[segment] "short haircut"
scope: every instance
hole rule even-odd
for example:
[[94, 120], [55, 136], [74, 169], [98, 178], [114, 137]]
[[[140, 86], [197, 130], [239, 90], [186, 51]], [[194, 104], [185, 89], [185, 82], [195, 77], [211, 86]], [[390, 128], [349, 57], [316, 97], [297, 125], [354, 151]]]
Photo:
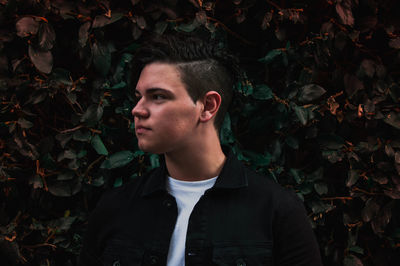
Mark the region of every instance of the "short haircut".
[[205, 95], [209, 91], [216, 91], [222, 96], [221, 104], [214, 121], [214, 126], [218, 132], [221, 128], [222, 124], [232, 98], [233, 92], [233, 88], [237, 75], [239, 74], [238, 61], [223, 45], [212, 40], [206, 41], [194, 36], [186, 36], [179, 34], [171, 34], [169, 35], [159, 35], [153, 36], [142, 45], [136, 52], [133, 62], [133, 69], [136, 79], [145, 66], [152, 63], [166, 63], [176, 66], [181, 75], [181, 79], [186, 88], [191, 99], [195, 102]]

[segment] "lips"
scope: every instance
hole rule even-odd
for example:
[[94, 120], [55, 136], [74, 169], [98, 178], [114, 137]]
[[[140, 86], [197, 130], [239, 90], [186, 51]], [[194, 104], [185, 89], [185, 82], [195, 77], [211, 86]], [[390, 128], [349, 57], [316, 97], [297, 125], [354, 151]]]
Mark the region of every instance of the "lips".
[[151, 129], [140, 125], [136, 125], [135, 128], [136, 135], [137, 134], [142, 134], [147, 132], [151, 130]]

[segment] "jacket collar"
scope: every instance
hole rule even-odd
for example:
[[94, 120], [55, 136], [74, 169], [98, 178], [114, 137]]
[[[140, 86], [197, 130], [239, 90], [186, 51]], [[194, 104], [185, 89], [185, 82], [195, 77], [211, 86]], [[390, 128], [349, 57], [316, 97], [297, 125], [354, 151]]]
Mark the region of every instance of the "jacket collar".
[[[249, 186], [248, 185], [248, 181], [244, 167], [240, 161], [236, 157], [232, 150], [226, 146], [221, 147], [227, 158], [212, 190], [223, 189], [235, 189]], [[165, 185], [167, 173], [167, 169], [163, 155], [162, 157], [161, 155], [160, 166], [152, 171], [147, 177], [148, 178], [147, 183], [145, 180], [145, 185], [141, 196], [147, 196], [156, 192], [166, 191]]]

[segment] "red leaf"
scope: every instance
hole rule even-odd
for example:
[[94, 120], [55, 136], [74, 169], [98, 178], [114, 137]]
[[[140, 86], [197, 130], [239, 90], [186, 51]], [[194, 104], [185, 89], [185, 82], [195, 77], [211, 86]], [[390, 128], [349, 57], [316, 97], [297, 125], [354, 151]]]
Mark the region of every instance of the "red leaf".
[[99, 15], [94, 18], [92, 26], [94, 28], [98, 28], [103, 27], [109, 24], [111, 24], [117, 21], [123, 17], [123, 14], [121, 13], [110, 13], [111, 17], [109, 17], [105, 15]]
[[347, 5], [343, 5], [342, 3], [337, 3], [336, 5], [336, 9], [337, 13], [343, 24], [351, 26], [355, 25], [354, 24], [354, 18], [351, 10], [351, 6]]
[[134, 6], [141, 1], [139, 0], [131, 0], [132, 5]]
[[395, 49], [400, 49], [400, 37], [398, 37], [398, 38], [390, 40], [389, 42], [389, 46]]
[[344, 78], [344, 83], [346, 91], [346, 92], [350, 98], [359, 90], [364, 89], [364, 86], [362, 82], [355, 76], [348, 74], [346, 74]]
[[40, 48], [44, 50], [48, 50], [52, 49], [56, 37], [55, 32], [53, 28], [50, 24], [46, 23], [42, 23], [44, 24], [41, 24], [38, 35], [39, 43]]
[[23, 17], [16, 22], [16, 25], [17, 35], [21, 37], [26, 37], [31, 35], [35, 35], [38, 31], [39, 26], [39, 22], [34, 19], [35, 18], [29, 17]]
[[89, 30], [91, 26], [91, 22], [87, 22], [82, 25], [81, 26], [79, 30], [79, 43], [81, 47], [85, 47], [88, 39], [89, 34]]
[[51, 52], [49, 51], [44, 51], [36, 49], [34, 49], [30, 44], [29, 47], [29, 56], [32, 62], [37, 69], [42, 72], [48, 74], [51, 72], [53, 65], [53, 57]]
[[370, 198], [366, 203], [364, 208], [361, 213], [364, 222], [368, 222], [372, 220], [376, 215], [378, 212], [380, 208], [380, 207], [373, 198]]

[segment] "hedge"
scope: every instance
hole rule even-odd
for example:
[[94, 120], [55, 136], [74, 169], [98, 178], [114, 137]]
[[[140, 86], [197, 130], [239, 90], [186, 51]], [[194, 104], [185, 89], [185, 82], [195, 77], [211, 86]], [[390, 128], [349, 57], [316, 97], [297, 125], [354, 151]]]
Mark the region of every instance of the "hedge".
[[216, 0], [133, 0], [129, 1], [1, 0], [0, 5], [0, 93], [1, 97], [0, 142], [0, 260], [2, 265], [75, 265], [87, 223], [87, 218], [104, 190], [122, 185], [159, 164], [157, 155], [143, 154], [137, 147], [132, 116], [134, 80], [130, 79], [132, 55], [149, 34], [167, 34], [177, 31], [215, 39], [235, 53], [240, 59], [243, 76], [235, 86], [235, 96], [221, 132], [222, 143], [231, 146], [239, 158], [250, 167], [294, 191], [303, 199], [318, 240], [325, 265], [396, 265], [400, 259], [400, 104], [400, 18], [400, 7], [395, 0], [323, 0], [319, 1], [289, 0]]

